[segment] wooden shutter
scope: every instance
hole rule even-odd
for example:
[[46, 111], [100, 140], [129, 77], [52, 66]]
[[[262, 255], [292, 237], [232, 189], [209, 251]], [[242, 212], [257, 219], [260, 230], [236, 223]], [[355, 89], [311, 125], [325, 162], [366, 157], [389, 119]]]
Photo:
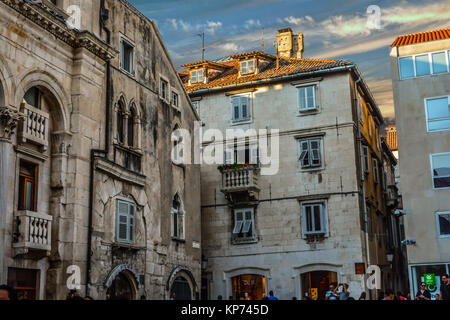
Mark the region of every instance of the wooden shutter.
[[235, 211], [235, 222], [233, 232], [234, 235], [240, 234], [243, 226], [244, 221], [243, 212], [241, 211]]
[[308, 141], [301, 141], [300, 144], [300, 155], [299, 159], [301, 163], [301, 166], [302, 168], [309, 167], [310, 163], [309, 150], [309, 146]]
[[311, 157], [310, 155], [311, 160], [311, 162], [310, 160], [312, 166], [320, 166], [321, 164], [321, 145], [320, 140], [310, 140], [309, 142]]

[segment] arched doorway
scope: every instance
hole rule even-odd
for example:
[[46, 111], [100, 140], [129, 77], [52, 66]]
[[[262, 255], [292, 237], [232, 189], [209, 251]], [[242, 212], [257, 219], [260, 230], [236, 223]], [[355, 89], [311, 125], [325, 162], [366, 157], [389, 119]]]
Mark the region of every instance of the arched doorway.
[[266, 279], [264, 276], [255, 274], [242, 274], [244, 275], [239, 275], [232, 278], [232, 292], [233, 300], [261, 300], [267, 295], [266, 290]]
[[107, 300], [135, 300], [135, 292], [133, 283], [129, 276], [128, 276], [125, 271], [118, 273], [112, 282], [107, 291]]
[[308, 272], [301, 274], [302, 293], [302, 299], [306, 300], [310, 299], [315, 300], [325, 300], [325, 294], [328, 289], [330, 284], [334, 284], [336, 287], [338, 280], [338, 275], [336, 272], [324, 270], [320, 270], [318, 271], [314, 271]]
[[170, 297], [174, 299], [175, 300], [192, 300], [192, 290], [188, 281], [188, 280], [181, 276], [179, 276], [173, 281], [170, 292]]

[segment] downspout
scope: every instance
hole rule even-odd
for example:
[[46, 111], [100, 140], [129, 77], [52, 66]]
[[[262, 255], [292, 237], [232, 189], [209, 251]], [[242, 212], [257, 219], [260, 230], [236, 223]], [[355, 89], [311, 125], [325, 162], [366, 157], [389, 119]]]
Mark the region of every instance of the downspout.
[[367, 225], [368, 218], [366, 201], [365, 196], [365, 182], [364, 175], [365, 177], [364, 166], [362, 160], [363, 149], [362, 142], [361, 126], [360, 121], [360, 117], [358, 105], [358, 85], [361, 81], [361, 78], [358, 74], [358, 79], [354, 83], [354, 97], [356, 109], [357, 121], [357, 132], [358, 136], [357, 139], [359, 146], [359, 153], [361, 176], [361, 180], [360, 180], [362, 187], [362, 197], [364, 216], [364, 233], [365, 233], [364, 237], [366, 253], [366, 260], [367, 266], [370, 266], [370, 258], [368, 244], [369, 243]]
[[[111, 80], [111, 64], [109, 60], [106, 63], [106, 98], [105, 129], [105, 149], [91, 149], [90, 156], [90, 166], [89, 189], [89, 201], [88, 224], [87, 254], [86, 265], [86, 288], [85, 292], [86, 296], [90, 296], [91, 274], [92, 242], [93, 205], [94, 199], [94, 187], [95, 159], [101, 155], [105, 159], [109, 153], [110, 141], [110, 122], [112, 81]], [[105, 0], [102, 0], [100, 7], [100, 34], [103, 29], [106, 34], [106, 42], [110, 45], [111, 35], [111, 31], [107, 28], [105, 23], [108, 18], [108, 12], [105, 7]]]

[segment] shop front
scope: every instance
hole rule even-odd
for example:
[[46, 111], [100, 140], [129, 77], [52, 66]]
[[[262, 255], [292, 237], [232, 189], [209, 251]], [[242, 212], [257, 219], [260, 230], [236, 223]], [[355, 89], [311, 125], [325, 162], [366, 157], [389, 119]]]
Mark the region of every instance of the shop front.
[[314, 271], [301, 274], [302, 294], [302, 300], [325, 300], [325, 295], [328, 290], [330, 284], [334, 284], [336, 286], [338, 281], [338, 277], [337, 273], [332, 271], [321, 270], [319, 271]]
[[441, 279], [442, 275], [449, 274], [450, 270], [450, 263], [440, 263], [442, 264], [419, 265], [410, 265], [411, 295], [413, 300], [418, 290], [421, 282], [425, 282], [427, 290], [429, 290], [431, 294], [432, 300], [436, 300], [436, 294], [439, 294], [440, 292]]
[[39, 270], [26, 269], [12, 268], [8, 268], [8, 285], [14, 289], [18, 300], [38, 300], [38, 278]]
[[264, 276], [252, 274], [245, 274], [243, 275], [239, 275], [232, 278], [232, 286], [233, 300], [261, 300], [267, 295], [266, 290], [266, 279]]

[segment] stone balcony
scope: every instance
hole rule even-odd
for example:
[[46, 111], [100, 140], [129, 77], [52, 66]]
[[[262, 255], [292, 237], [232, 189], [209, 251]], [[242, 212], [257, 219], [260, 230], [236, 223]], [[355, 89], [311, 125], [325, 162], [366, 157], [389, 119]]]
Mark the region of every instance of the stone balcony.
[[20, 140], [24, 143], [29, 142], [41, 146], [45, 151], [49, 144], [49, 114], [43, 111], [23, 102], [21, 110], [24, 114], [24, 118], [21, 122], [20, 127], [18, 132]]
[[396, 185], [390, 185], [387, 187], [386, 194], [386, 205], [391, 208], [392, 208], [396, 207], [399, 201], [398, 189]]
[[16, 255], [22, 255], [30, 253], [36, 254], [44, 256], [50, 254], [51, 248], [51, 234], [52, 216], [42, 213], [22, 210], [17, 212], [15, 216], [16, 222], [16, 241], [13, 245]]
[[239, 198], [243, 200], [251, 201], [258, 200], [258, 197], [260, 189], [258, 185], [259, 173], [259, 168], [255, 165], [230, 165], [221, 168], [222, 176], [222, 187], [221, 191], [226, 195], [227, 199], [233, 201]]

